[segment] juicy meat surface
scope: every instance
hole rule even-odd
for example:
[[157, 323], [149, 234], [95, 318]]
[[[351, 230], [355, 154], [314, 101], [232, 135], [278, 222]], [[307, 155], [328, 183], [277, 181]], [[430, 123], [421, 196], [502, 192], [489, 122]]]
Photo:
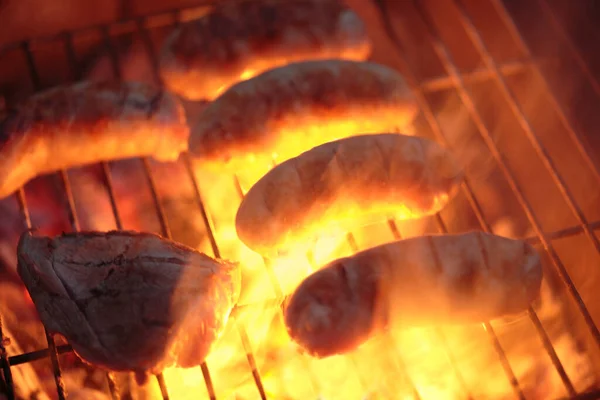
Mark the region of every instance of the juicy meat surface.
[[253, 0], [218, 4], [205, 16], [183, 24], [169, 35], [162, 48], [160, 60], [161, 73], [166, 84], [170, 89], [189, 99], [213, 99], [228, 87], [242, 80], [250, 78], [267, 70], [299, 61], [332, 58], [363, 60], [370, 55], [371, 45], [364, 23], [356, 13], [339, 0]]
[[236, 228], [238, 236], [248, 247], [264, 255], [310, 246], [315, 238], [332, 228], [351, 229], [358, 225], [379, 220], [391, 216], [402, 220], [420, 218], [442, 210], [454, 196], [464, 175], [458, 163], [447, 149], [428, 139], [398, 134], [373, 133], [333, 141], [314, 148], [276, 166], [251, 187], [239, 207], [236, 217]]
[[95, 82], [83, 81], [75, 84], [55, 87], [35, 94], [9, 111], [7, 117], [0, 120], [0, 198], [7, 196], [36, 176], [63, 169], [112, 160], [146, 156], [151, 156], [160, 161], [172, 161], [177, 159], [182, 151], [186, 151], [189, 132], [185, 111], [180, 101], [174, 95], [155, 86], [136, 82]]
[[405, 132], [405, 128], [411, 124], [418, 110], [412, 94], [402, 75], [389, 67], [371, 62], [359, 62], [335, 59], [299, 62], [273, 69], [231, 87], [206, 107], [195, 123], [190, 125], [189, 153], [207, 164], [214, 163], [222, 170], [227, 164], [232, 169], [247, 168], [252, 159], [266, 159], [281, 162], [321, 144], [347, 137], [380, 132]]
[[543, 273], [540, 255], [532, 246], [525, 242], [477, 231], [466, 233], [415, 237], [370, 248], [352, 256], [335, 260], [305, 279], [292, 294], [285, 308], [285, 322], [290, 336], [309, 353], [317, 357], [323, 357], [349, 352], [385, 329], [404, 329], [410, 326], [425, 326], [482, 322], [503, 316], [522, 312], [539, 296]]
[[240, 289], [240, 271], [236, 264], [215, 260], [192, 249], [154, 234], [125, 231], [103, 232], [87, 232], [67, 234], [53, 238], [35, 236], [28, 232], [21, 237], [18, 248], [18, 271], [34, 302], [43, 323], [50, 332], [60, 334], [65, 337], [84, 361], [110, 370], [157, 373], [171, 364], [186, 368], [199, 365], [208, 354], [212, 345], [219, 337], [238, 298]]

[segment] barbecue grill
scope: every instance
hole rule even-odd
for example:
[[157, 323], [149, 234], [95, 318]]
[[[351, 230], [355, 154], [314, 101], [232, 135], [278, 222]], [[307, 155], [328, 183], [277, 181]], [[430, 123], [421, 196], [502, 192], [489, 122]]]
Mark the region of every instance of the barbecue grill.
[[[456, 202], [418, 228], [441, 233], [480, 229], [492, 233], [508, 222], [514, 234], [542, 249], [551, 296], [560, 305], [559, 317], [546, 318], [543, 304], [530, 307], [526, 314], [515, 320], [485, 323], [478, 327], [480, 339], [473, 337], [474, 344], [489, 346], [494, 355], [489, 372], [481, 371], [481, 378], [465, 373], [476, 349], [464, 345], [465, 336], [450, 329], [434, 329], [430, 341], [444, 351], [423, 350], [419, 356], [445, 357], [447, 378], [427, 369], [409, 355], [413, 349], [387, 347], [398, 394], [384, 391], [385, 383], [365, 381], [365, 368], [359, 356], [348, 356], [363, 398], [479, 398], [547, 398], [548, 392], [535, 390], [537, 377], [526, 376], [520, 366], [523, 360], [544, 360], [552, 369], [544, 372], [560, 385], [550, 396], [577, 399], [600, 399], [600, 332], [597, 325], [600, 314], [598, 303], [600, 244], [595, 231], [600, 228], [600, 171], [596, 158], [600, 151], [600, 136], [594, 135], [600, 97], [600, 82], [591, 45], [600, 35], [594, 26], [594, 1], [577, 2], [542, 0], [527, 2], [492, 0], [430, 0], [424, 1], [348, 0], [366, 20], [375, 45], [373, 60], [396, 68], [404, 75], [415, 96], [421, 112], [414, 129], [450, 148], [465, 163], [467, 177]], [[93, 42], [105, 45], [115, 78], [122, 78], [123, 63], [116, 45], [124, 35], [139, 40], [152, 63], [153, 79], [160, 83], [156, 61], [157, 33], [207, 12], [211, 3], [199, 1], [194, 7], [163, 12], [11, 44], [0, 47], [1, 80], [8, 103], [29, 92], [83, 78], [82, 49]], [[27, 363], [44, 362], [51, 364], [58, 399], [69, 398], [61, 367], [61, 356], [73, 350], [46, 332], [47, 348], [15, 355], [0, 317], [0, 397], [15, 398], [14, 370]], [[239, 306], [230, 322], [245, 353], [247, 379], [253, 382], [252, 392], [236, 398], [308, 398], [292, 389], [279, 392], [264, 377], [275, 372], [261, 370], [260, 343], [253, 338], [241, 316], [244, 306]], [[179, 162], [186, 169], [213, 256], [224, 258], [209, 200], [213, 182], [196, 171], [186, 154]], [[161, 235], [172, 238], [171, 227], [150, 159], [138, 160], [151, 193]], [[70, 170], [56, 173], [72, 231], [82, 229]], [[236, 391], [215, 383], [218, 377], [208, 360], [200, 369], [204, 382], [190, 398], [220, 399]], [[124, 229], [111, 164], [104, 162], [101, 171], [117, 229]], [[296, 387], [318, 399], [327, 384], [320, 379], [318, 371], [304, 364], [304, 377]], [[271, 260], [264, 260], [264, 274], [272, 281], [274, 297], [262, 307], [275, 311], [285, 294]], [[582, 366], [571, 363], [574, 352], [558, 349], [559, 335], [566, 332], [577, 346], [589, 372], [583, 379]], [[23, 230], [32, 228], [26, 185], [15, 194], [23, 220]], [[391, 239], [409, 236], [413, 225], [389, 220], [382, 224]], [[160, 374], [153, 383], [162, 399], [177, 398], [168, 378]], [[113, 373], [107, 373], [107, 388], [113, 399], [130, 396]], [[361, 248], [361, 233], [346, 233], [348, 250], [354, 252]], [[450, 380], [455, 391], [450, 394], [430, 389], [443, 380]], [[7, 64], [24, 66], [25, 76], [5, 72]], [[505, 395], [485, 388], [497, 385], [506, 386]], [[240, 199], [246, 189], [241, 181], [235, 181]], [[348, 375], [337, 384], [351, 385]], [[513, 344], [521, 339], [526, 349]]]

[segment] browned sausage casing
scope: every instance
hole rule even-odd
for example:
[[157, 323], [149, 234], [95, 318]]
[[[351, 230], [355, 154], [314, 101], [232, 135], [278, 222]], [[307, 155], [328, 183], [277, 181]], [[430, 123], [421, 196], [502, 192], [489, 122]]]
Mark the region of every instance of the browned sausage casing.
[[0, 124], [0, 198], [6, 197], [34, 177], [61, 169], [103, 161], [141, 156], [152, 156], [161, 161], [176, 160], [181, 152], [186, 150], [189, 133], [184, 110], [179, 102], [173, 95], [155, 87], [140, 83], [100, 83], [84, 82], [69, 86], [57, 87], [34, 95], [16, 108]]
[[67, 234], [55, 238], [34, 236], [26, 232], [21, 238], [18, 248], [18, 271], [34, 303], [42, 321], [49, 331], [63, 335], [83, 360], [110, 370], [156, 373], [173, 364], [186, 368], [200, 365], [221, 333], [240, 292], [240, 271], [237, 265], [213, 259], [190, 248], [150, 233], [121, 231], [117, 232], [87, 232]]
[[209, 105], [192, 128], [189, 145], [189, 152], [200, 160], [216, 162], [220, 169], [228, 162], [233, 170], [247, 170], [255, 158], [277, 159], [278, 163], [326, 142], [354, 135], [384, 132], [397, 132], [410, 124], [417, 111], [413, 98], [401, 75], [387, 67], [373, 63], [338, 60], [320, 60], [293, 64], [266, 72], [252, 79], [236, 84]]
[[286, 326], [292, 339], [308, 352], [317, 357], [322, 357], [349, 352], [387, 328], [400, 329], [410, 326], [479, 322], [524, 311], [539, 294], [543, 274], [540, 258], [534, 248], [525, 242], [479, 232], [461, 234], [417, 237], [399, 241], [368, 249], [350, 257], [335, 260], [303, 281], [288, 300], [284, 313]]
[[333, 226], [351, 228], [354, 223], [375, 222], [370, 220], [374, 218], [378, 220], [391, 216], [401, 219], [417, 218], [434, 213], [442, 209], [454, 194], [464, 174], [449, 152], [434, 142], [424, 138], [394, 134], [376, 134], [351, 137], [324, 144], [308, 151], [275, 167], [255, 184], [247, 193], [237, 212], [236, 223], [238, 237], [250, 248], [264, 255], [308, 245], [312, 238]]
[[358, 15], [338, 0], [251, 0], [216, 5], [213, 10], [199, 19], [185, 23], [168, 37], [163, 46], [160, 59], [160, 67], [163, 80], [169, 88], [182, 96], [192, 100], [213, 99], [230, 86], [241, 80], [248, 79], [269, 69], [299, 61], [334, 58], [356, 60], [365, 60], [371, 52], [371, 46], [364, 24]]

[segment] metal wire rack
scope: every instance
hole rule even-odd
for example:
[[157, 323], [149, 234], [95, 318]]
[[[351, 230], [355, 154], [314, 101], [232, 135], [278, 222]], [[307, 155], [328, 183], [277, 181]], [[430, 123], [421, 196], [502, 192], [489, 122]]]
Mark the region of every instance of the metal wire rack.
[[[401, 70], [414, 94], [420, 109], [437, 140], [444, 145], [450, 145], [435, 114], [426, 94], [443, 90], [455, 89], [535, 233], [527, 241], [542, 246], [584, 319], [594, 343], [600, 350], [600, 332], [553, 244], [556, 239], [583, 234], [600, 255], [600, 242], [594, 232], [600, 228], [600, 221], [588, 221], [535, 130], [506, 81], [507, 76], [527, 69], [539, 76], [554, 109], [574, 145], [600, 185], [600, 171], [580, 133], [569, 119], [541, 68], [542, 61], [537, 60], [501, 0], [489, 0], [514, 42], [526, 56], [522, 60], [498, 64], [488, 49], [463, 0], [453, 0], [461, 25], [486, 66], [466, 73], [461, 72], [423, 2], [414, 0], [415, 7], [426, 29], [426, 34], [445, 71], [446, 75], [420, 82], [390, 16], [390, 0], [372, 0], [378, 10], [386, 33], [395, 46]], [[577, 225], [550, 232], [544, 231], [532, 205], [528, 201], [492, 135], [491, 130], [478, 110], [474, 99], [467, 86], [475, 83], [492, 80], [497, 85], [522, 129], [576, 220]], [[181, 24], [183, 14], [191, 9], [180, 9], [119, 22], [114, 25], [85, 28], [100, 33], [111, 57], [112, 67], [117, 78], [121, 76], [121, 64], [110, 33], [118, 27], [119, 32], [135, 33], [142, 39], [153, 64], [156, 82], [160, 84], [155, 51], [149, 33], [151, 29]], [[69, 345], [56, 346], [53, 336], [46, 332], [48, 348], [9, 357], [0, 340], [0, 363], [9, 399], [15, 398], [11, 367], [43, 358], [50, 358], [59, 400], [67, 398], [58, 355], [72, 351]], [[70, 78], [74, 81], [81, 78], [73, 39], [81, 30], [23, 42], [0, 49], [0, 56], [9, 50], [20, 49], [26, 59], [32, 85], [36, 91], [43, 87], [32, 46], [36, 43], [46, 41], [59, 41], [63, 43], [70, 70]], [[575, 399], [600, 398], [600, 391], [581, 393], [577, 392], [535, 310], [529, 307], [528, 315], [570, 398]], [[600, 84], [562, 27], [547, 0], [537, 0], [544, 16], [557, 31], [599, 97]], [[213, 255], [217, 258], [221, 255], [208, 212], [204, 204], [200, 181], [192, 168], [190, 159], [185, 154], [182, 159], [194, 188], [196, 202], [208, 232]], [[485, 322], [484, 328], [496, 352], [516, 397], [525, 398], [517, 377], [492, 325]], [[149, 161], [142, 158], [141, 163], [151, 193], [163, 236], [171, 238], [171, 231]], [[57, 173], [64, 191], [72, 231], [78, 231], [80, 227], [68, 170]], [[267, 398], [246, 332], [241, 325], [236, 325], [247, 356], [248, 364], [261, 399]], [[466, 179], [461, 189], [483, 231], [490, 232], [491, 228], [474, 193], [470, 182]], [[109, 197], [117, 228], [123, 227], [115, 196], [110, 165], [105, 161], [102, 165], [105, 187]], [[24, 228], [32, 228], [25, 192], [22, 187], [16, 194], [22, 215]], [[457, 381], [462, 382], [460, 369], [441, 329], [436, 331], [437, 338], [444, 344]], [[415, 398], [421, 398], [418, 388], [412, 381], [398, 352], [395, 362], [399, 372], [405, 376]], [[211, 379], [209, 367], [205, 362], [201, 367], [210, 399], [217, 398]], [[119, 390], [112, 376], [107, 373], [108, 385], [113, 399], [120, 399]], [[157, 375], [157, 381], [164, 399], [169, 399], [168, 388], [162, 375]], [[388, 224], [394, 238], [401, 239], [401, 234], [395, 221], [389, 219]], [[435, 217], [439, 232], [446, 233], [448, 229], [441, 215]], [[282, 291], [273, 277], [274, 290], [278, 297], [274, 303], [281, 301]], [[358, 249], [354, 236], [349, 232], [348, 241], [351, 248]], [[265, 260], [265, 269], [272, 274], [269, 260]], [[471, 399], [467, 386], [462, 383], [465, 395]], [[0, 338], [5, 338], [2, 334], [2, 321], [0, 317]], [[239, 195], [243, 196], [242, 187], [238, 184]], [[211, 3], [203, 2], [196, 7], [203, 7]]]

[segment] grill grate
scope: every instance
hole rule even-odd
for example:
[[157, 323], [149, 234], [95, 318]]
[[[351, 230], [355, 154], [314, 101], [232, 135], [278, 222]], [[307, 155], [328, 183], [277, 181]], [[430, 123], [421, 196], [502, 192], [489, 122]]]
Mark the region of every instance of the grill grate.
[[[446, 72], [445, 76], [423, 82], [419, 82], [390, 16], [388, 0], [372, 0], [376, 5], [386, 32], [396, 48], [401, 63], [400, 67], [432, 132], [443, 145], [449, 145], [426, 94], [451, 88], [456, 90], [485, 143], [513, 192], [535, 233], [534, 237], [526, 238], [530, 243], [541, 244], [578, 308], [596, 345], [600, 348], [600, 332], [552, 243], [555, 239], [584, 234], [600, 254], [600, 243], [594, 232], [600, 228], [600, 221], [589, 222], [559, 173], [550, 156], [507, 83], [506, 76], [528, 69], [540, 77], [554, 109], [581, 156], [600, 185], [600, 172], [579, 132], [566, 115], [541, 68], [501, 0], [489, 0], [517, 45], [526, 56], [520, 61], [498, 65], [485, 44], [462, 0], [454, 0], [461, 24], [486, 66], [465, 74], [460, 71], [422, 1], [415, 1], [415, 7], [426, 28], [427, 37]], [[550, 232], [543, 232], [541, 223], [516, 180], [515, 176], [495, 142], [490, 129], [479, 111], [466, 85], [492, 79], [496, 83], [529, 140], [577, 221], [576, 226]], [[0, 341], [0, 361], [9, 400], [15, 397], [10, 367], [50, 357], [59, 399], [67, 398], [58, 356], [73, 350], [69, 345], [56, 346], [52, 335], [45, 333], [49, 348], [8, 357], [2, 341]], [[153, 65], [155, 80], [160, 84], [155, 51], [149, 33], [150, 18], [169, 17], [162, 25], [177, 26], [185, 9], [181, 9], [121, 22], [118, 24], [140, 35]], [[600, 398], [600, 392], [578, 394], [558, 357], [546, 331], [534, 309], [529, 307], [528, 315], [570, 398], [575, 399]], [[538, 0], [544, 16], [563, 39], [593, 89], [600, 97], [600, 84], [558, 20], [547, 0]], [[192, 168], [190, 159], [185, 154], [183, 160], [194, 189], [196, 201], [208, 233], [213, 255], [218, 258], [221, 254], [203, 199], [199, 181]], [[484, 327], [516, 396], [524, 400], [525, 396], [496, 332], [490, 323], [485, 323]], [[148, 159], [141, 159], [141, 163], [151, 192], [163, 236], [170, 238], [171, 232]], [[236, 324], [234, 311], [231, 319], [237, 328], [259, 396], [262, 400], [267, 397], [247, 334], [241, 324]], [[78, 32], [70, 32], [39, 41], [60, 41], [64, 44], [72, 81], [82, 78], [78, 65], [73, 38]], [[72, 230], [78, 231], [80, 226], [68, 172], [63, 170], [55, 175], [64, 190], [66, 206]], [[466, 180], [461, 189], [479, 223], [482, 230], [490, 232], [491, 228], [474, 193], [470, 182]], [[43, 87], [31, 46], [35, 41], [26, 41], [18, 45], [26, 59], [32, 85], [36, 91]], [[88, 28], [100, 32], [110, 57], [115, 77], [121, 77], [120, 61], [110, 34], [112, 25]], [[436, 328], [435, 334], [444, 347], [457, 381], [461, 383], [465, 396], [472, 398], [443, 331]], [[118, 230], [123, 227], [117, 206], [109, 163], [103, 162], [104, 181]], [[417, 387], [409, 375], [405, 363], [396, 351], [394, 363], [409, 384], [415, 398], [421, 398]], [[25, 229], [31, 229], [32, 225], [23, 188], [16, 193]], [[201, 367], [210, 399], [217, 399], [208, 366], [204, 363]], [[278, 302], [284, 295], [275, 277], [269, 260], [265, 260], [265, 267], [272, 279]], [[112, 399], [120, 398], [114, 379], [110, 373], [106, 375]], [[157, 375], [163, 399], [169, 399], [168, 388], [162, 375]], [[389, 220], [388, 225], [395, 239], [401, 239], [400, 231], [394, 220]], [[437, 215], [435, 219], [439, 233], [447, 233], [448, 229], [441, 216]], [[348, 241], [351, 248], [359, 250], [354, 237], [348, 233]], [[318, 393], [318, 381], [312, 377], [312, 386]], [[10, 46], [0, 50], [0, 55], [16, 47]], [[243, 196], [242, 188], [237, 181], [238, 193]], [[0, 320], [0, 338], [4, 338]]]
[[[553, 263], [578, 305], [596, 341], [600, 345], [600, 334], [569, 275], [552, 246], [543, 233], [531, 207], [517, 184], [513, 174], [500, 153], [489, 130], [478, 111], [472, 98], [469, 94], [449, 52], [443, 44], [439, 34], [421, 2], [415, 1], [417, 9], [428, 29], [427, 33], [436, 53], [442, 62], [445, 69], [456, 85], [460, 98], [469, 111], [489, 149], [499, 165], [546, 251], [551, 255]], [[462, 6], [459, 6], [462, 23], [473, 40], [492, 74], [502, 88], [514, 113], [518, 118], [528, 136], [543, 159], [564, 196], [568, 198], [568, 203], [577, 215], [582, 229], [587, 233], [589, 228], [582, 213], [574, 203], [571, 195], [553, 165], [548, 154], [541, 145], [527, 119], [497, 68], [496, 64], [487, 50]], [[530, 306], [528, 313], [547, 351], [569, 394], [574, 397], [576, 392], [559, 359], [535, 311]], [[489, 334], [517, 396], [521, 399], [525, 398], [514, 373], [490, 323], [485, 323], [485, 329]], [[472, 191], [466, 182], [464, 189], [469, 192], [468, 197], [477, 213], [483, 230], [489, 232], [490, 228], [483, 218]], [[426, 116], [442, 144], [449, 145], [433, 115], [428, 111]], [[440, 233], [448, 233], [438, 215]], [[422, 110], [429, 108], [424, 101], [419, 101]], [[386, 24], [387, 31], [393, 34], [393, 28]], [[408, 75], [407, 80], [415, 82], [414, 76]], [[597, 240], [590, 230], [590, 236], [597, 244]], [[385, 4], [379, 0], [380, 7], [385, 8]], [[403, 60], [406, 64], [406, 69], [410, 70], [407, 61]], [[501, 3], [496, 3], [498, 7], [503, 7]], [[400, 46], [399, 40], [395, 43]], [[458, 0], [456, 4], [462, 4]]]

